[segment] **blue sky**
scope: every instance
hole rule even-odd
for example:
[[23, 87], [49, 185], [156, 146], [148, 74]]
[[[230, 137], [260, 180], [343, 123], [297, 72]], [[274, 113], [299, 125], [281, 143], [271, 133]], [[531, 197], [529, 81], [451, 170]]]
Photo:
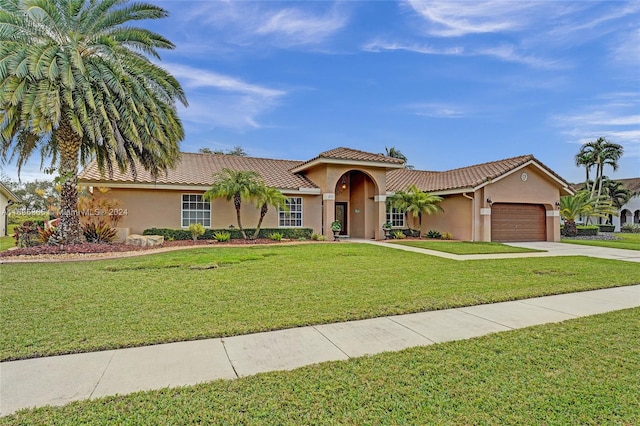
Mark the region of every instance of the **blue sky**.
[[[570, 181], [582, 181], [585, 172], [574, 165], [573, 158], [582, 143], [602, 136], [626, 148], [618, 172], [606, 171], [613, 178], [640, 176], [640, 2], [546, 1], [468, 1], [462, 2], [402, 1], [282, 2], [150, 1], [168, 10], [170, 18], [142, 23], [177, 44], [175, 50], [162, 52], [162, 65], [176, 76], [188, 94], [189, 108], [179, 108], [187, 136], [180, 149], [192, 153], [203, 147], [225, 150], [240, 144], [251, 156], [305, 160], [333, 147], [344, 146], [371, 152], [383, 152], [386, 145], [401, 150], [417, 170], [443, 170], [530, 153]], [[38, 176], [39, 158], [22, 171], [23, 181]], [[4, 165], [4, 172], [15, 177], [15, 168]]]

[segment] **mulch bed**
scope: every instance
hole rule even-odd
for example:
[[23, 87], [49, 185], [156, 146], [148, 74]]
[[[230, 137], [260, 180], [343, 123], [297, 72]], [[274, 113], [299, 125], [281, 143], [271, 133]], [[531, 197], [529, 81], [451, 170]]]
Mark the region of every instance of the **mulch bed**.
[[194, 242], [193, 240], [165, 241], [163, 245], [150, 247], [141, 247], [116, 243], [112, 244], [101, 244], [89, 243], [61, 246], [43, 245], [25, 248], [10, 249], [0, 252], [0, 257], [31, 256], [54, 255], [85, 254], [108, 253], [118, 253], [140, 251], [171, 247], [178, 247], [218, 245], [225, 246], [244, 245], [277, 244], [281, 242], [268, 239], [244, 240], [234, 239], [227, 242], [221, 243], [214, 240], [199, 240]]

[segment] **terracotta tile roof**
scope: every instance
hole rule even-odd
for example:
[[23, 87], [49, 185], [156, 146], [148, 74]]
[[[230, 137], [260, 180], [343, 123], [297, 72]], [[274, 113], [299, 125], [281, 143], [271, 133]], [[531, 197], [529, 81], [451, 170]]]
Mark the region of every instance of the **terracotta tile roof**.
[[615, 179], [613, 180], [623, 183], [624, 187], [628, 189], [634, 193], [638, 193], [639, 190], [640, 192], [640, 177], [635, 178], [619, 179]]
[[296, 167], [304, 166], [317, 160], [326, 159], [341, 160], [354, 161], [375, 162], [396, 165], [400, 165], [405, 164], [403, 160], [386, 156], [381, 154], [376, 154], [343, 147], [339, 147], [334, 149], [320, 153], [319, 155], [307, 161], [300, 164]]
[[543, 168], [568, 186], [566, 181], [531, 155], [525, 155], [506, 159], [484, 163], [456, 169], [441, 172], [398, 169], [387, 172], [387, 190], [392, 192], [406, 189], [409, 185], [414, 184], [421, 190], [432, 192], [468, 188], [473, 188], [498, 177], [533, 160]]
[[[634, 193], [638, 193], [640, 190], [640, 177], [638, 178], [614, 179], [611, 180], [622, 183], [626, 189], [628, 189]], [[571, 188], [575, 191], [581, 190], [585, 187], [585, 183], [574, 183], [576, 184], [571, 184]]]
[[259, 173], [266, 185], [282, 189], [319, 188], [315, 184], [302, 175], [292, 173], [288, 170], [302, 163], [300, 161], [280, 160], [216, 154], [190, 153], [182, 153], [181, 158], [176, 167], [154, 180], [149, 173], [140, 167], [137, 171], [137, 177], [135, 181], [130, 170], [125, 173], [120, 173], [116, 168], [112, 177], [101, 176], [95, 161], [91, 162], [82, 172], [79, 177], [81, 181], [100, 182], [143, 183], [181, 185], [211, 185], [213, 181], [213, 174], [220, 171], [224, 168], [235, 170], [251, 170]]

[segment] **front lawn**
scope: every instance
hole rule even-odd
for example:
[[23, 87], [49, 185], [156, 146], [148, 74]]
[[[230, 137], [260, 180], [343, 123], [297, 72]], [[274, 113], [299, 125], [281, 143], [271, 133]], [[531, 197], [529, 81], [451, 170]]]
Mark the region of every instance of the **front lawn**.
[[0, 238], [0, 251], [3, 251], [15, 246], [15, 239], [11, 236], [3, 236], [1, 237]]
[[567, 243], [584, 245], [606, 247], [623, 249], [634, 250], [640, 250], [640, 234], [636, 233], [617, 233], [614, 235], [622, 240], [584, 240], [563, 238], [561, 242]]
[[392, 243], [420, 248], [445, 252], [458, 255], [477, 254], [521, 253], [536, 252], [540, 252], [545, 250], [537, 250], [518, 247], [514, 247], [499, 243], [491, 242], [448, 241], [430, 240], [397, 240]]
[[510, 424], [571, 425], [640, 424], [640, 379], [640, 357], [636, 337], [640, 335], [640, 309], [632, 309], [490, 335], [469, 340], [453, 342], [337, 362], [328, 362], [291, 371], [267, 373], [231, 381], [219, 381], [176, 389], [166, 389], [78, 402], [61, 407], [26, 410], [0, 420], [1, 425], [157, 424], [252, 424], [263, 425], [338, 424], [344, 425], [379, 424], [495, 425]]
[[155, 343], [234, 335], [314, 324], [335, 322], [509, 300], [552, 294], [640, 283], [638, 264], [585, 257], [487, 260], [461, 262], [371, 245], [341, 243], [280, 246], [259, 246], [232, 248], [207, 247], [132, 258], [81, 262], [0, 265], [0, 359], [4, 360], [143, 345]]

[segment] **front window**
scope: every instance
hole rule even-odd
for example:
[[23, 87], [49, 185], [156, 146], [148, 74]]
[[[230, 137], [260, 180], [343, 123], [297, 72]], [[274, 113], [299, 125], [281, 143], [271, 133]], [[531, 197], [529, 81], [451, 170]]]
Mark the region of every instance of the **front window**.
[[302, 197], [290, 197], [286, 202], [287, 208], [288, 206], [288, 211], [284, 209], [280, 208], [278, 213], [279, 215], [279, 227], [303, 227], [302, 214]]
[[388, 206], [386, 216], [386, 222], [390, 222], [393, 227], [399, 227], [401, 228], [405, 226], [404, 223], [405, 214], [403, 210], [394, 207]]
[[183, 228], [187, 228], [192, 224], [199, 223], [206, 227], [211, 227], [211, 209], [210, 202], [203, 200], [202, 195], [196, 194], [182, 194], [181, 223]]

